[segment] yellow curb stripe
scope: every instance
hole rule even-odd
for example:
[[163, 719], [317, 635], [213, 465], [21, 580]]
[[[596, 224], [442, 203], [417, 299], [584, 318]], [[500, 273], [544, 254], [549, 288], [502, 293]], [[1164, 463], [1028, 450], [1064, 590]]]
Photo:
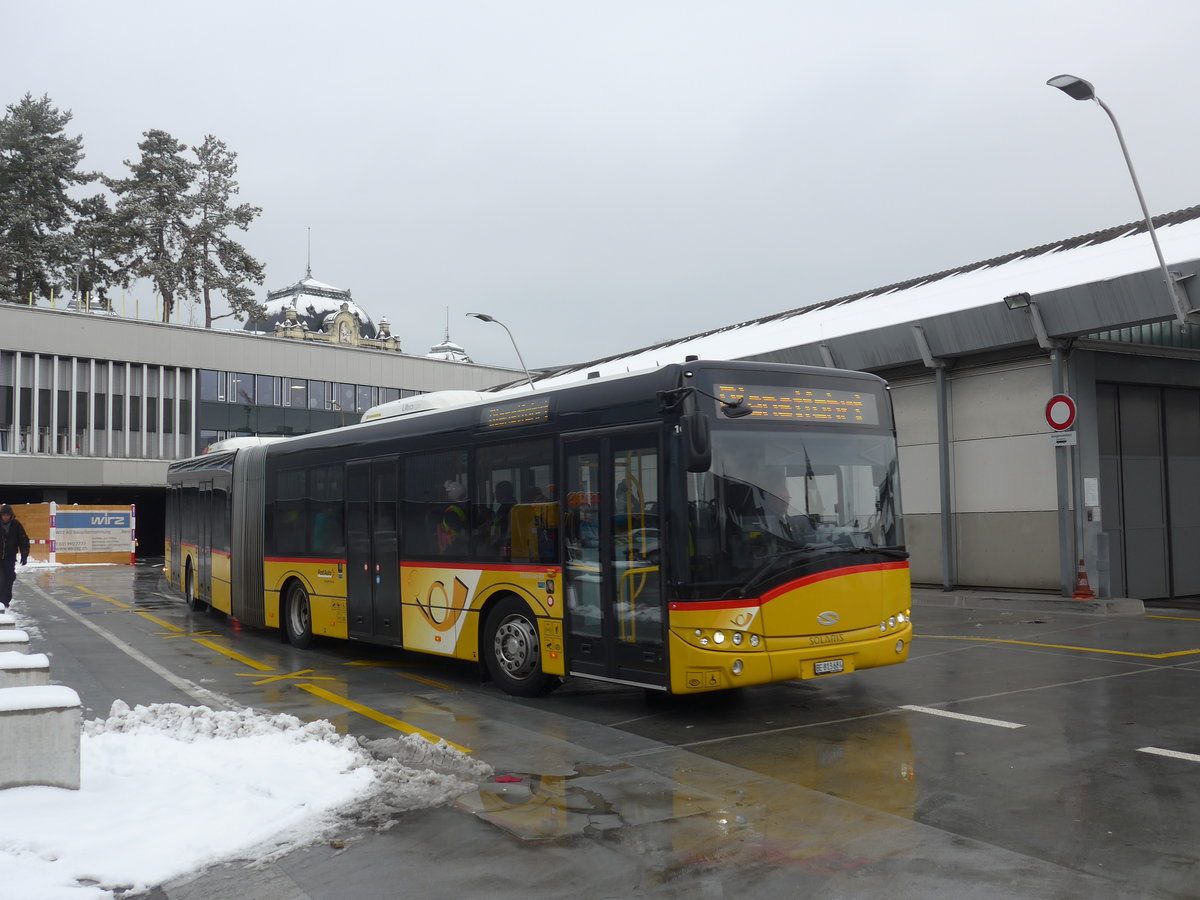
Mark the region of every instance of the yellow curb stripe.
[[472, 753], [470, 749], [424, 730], [399, 720], [312, 684], [298, 684], [297, 686], [312, 694], [353, 711], [405, 734], [416, 734], [435, 744], [443, 741], [450, 746], [464, 753]]
[[261, 663], [209, 640], [204, 638], [192, 638], [195, 642], [219, 653], [233, 660], [241, 663], [259, 671], [269, 671], [273, 670], [273, 666]]
[[1125, 656], [1149, 659], [1163, 659], [1182, 656], [1200, 654], [1200, 648], [1156, 654], [1122, 651], [1106, 649], [1023, 641], [1018, 640], [975, 637], [935, 635], [913, 635], [923, 639], [939, 639], [1016, 645], [1057, 649]]

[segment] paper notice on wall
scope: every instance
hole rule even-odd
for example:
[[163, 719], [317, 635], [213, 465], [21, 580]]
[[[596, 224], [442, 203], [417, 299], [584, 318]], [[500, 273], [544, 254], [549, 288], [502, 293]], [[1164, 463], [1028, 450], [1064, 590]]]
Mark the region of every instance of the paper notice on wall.
[[74, 511], [59, 508], [56, 518], [56, 553], [129, 553], [131, 544], [131, 515], [129, 510], [98, 510], [94, 509]]

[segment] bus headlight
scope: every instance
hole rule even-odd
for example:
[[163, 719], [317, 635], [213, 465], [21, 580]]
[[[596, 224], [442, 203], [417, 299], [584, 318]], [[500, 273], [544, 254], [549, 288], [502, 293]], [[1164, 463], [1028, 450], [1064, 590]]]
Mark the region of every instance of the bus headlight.
[[894, 628], [897, 623], [896, 616], [891, 616], [888, 620], [888, 624], [889, 628]]
[[898, 654], [902, 654], [904, 647], [904, 640], [898, 640], [895, 647], [895, 652]]
[[714, 643], [718, 645], [723, 644], [725, 640], [725, 636], [723, 632], [718, 630], [714, 633], [713, 638]]
[[751, 634], [749, 640], [751, 647], [756, 648], [760, 645], [760, 636], [757, 634]]
[[744, 634], [741, 632], [734, 632], [732, 636], [732, 643], [736, 646], [740, 646], [743, 642], [744, 638]]
[[740, 675], [743, 670], [743, 663], [741, 659], [738, 659], [733, 662], [732, 669], [732, 673], [735, 675]]

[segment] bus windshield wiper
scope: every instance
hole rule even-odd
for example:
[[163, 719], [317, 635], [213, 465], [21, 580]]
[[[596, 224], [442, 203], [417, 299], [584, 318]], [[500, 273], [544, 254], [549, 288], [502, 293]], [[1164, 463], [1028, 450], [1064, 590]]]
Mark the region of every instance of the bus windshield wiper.
[[777, 572], [780, 564], [791, 560], [799, 556], [814, 556], [837, 551], [842, 549], [830, 544], [818, 546], [806, 546], [782, 552], [769, 561], [746, 581], [736, 592], [738, 596], [745, 597], [751, 591]]
[[907, 559], [911, 556], [909, 552], [901, 548], [895, 547], [873, 546], [855, 548], [849, 552], [864, 554], [867, 553], [877, 554], [897, 559]]

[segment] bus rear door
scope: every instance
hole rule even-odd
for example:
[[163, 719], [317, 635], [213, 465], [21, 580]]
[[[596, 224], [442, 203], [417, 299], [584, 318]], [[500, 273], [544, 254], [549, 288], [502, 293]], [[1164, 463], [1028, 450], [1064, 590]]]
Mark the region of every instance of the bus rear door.
[[350, 638], [399, 640], [401, 635], [398, 572], [398, 461], [395, 456], [382, 459], [349, 462], [347, 466], [347, 606], [348, 634]]

